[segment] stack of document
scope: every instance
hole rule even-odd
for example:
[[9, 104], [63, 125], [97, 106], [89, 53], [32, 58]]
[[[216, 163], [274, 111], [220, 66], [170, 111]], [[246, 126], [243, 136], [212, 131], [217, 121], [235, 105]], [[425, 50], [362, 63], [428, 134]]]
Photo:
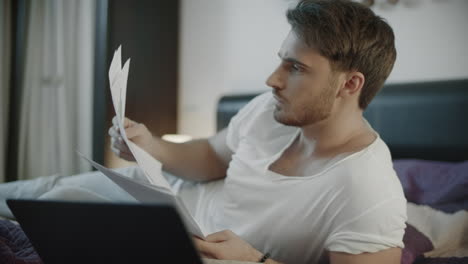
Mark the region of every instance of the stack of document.
[[124, 124], [127, 83], [130, 65], [130, 59], [128, 59], [122, 68], [121, 61], [121, 46], [115, 52], [109, 71], [109, 76], [111, 95], [117, 119], [118, 127], [121, 135], [147, 179], [147, 182], [139, 181], [118, 173], [101, 165], [82, 155], [84, 159], [90, 162], [96, 169], [100, 171], [115, 183], [139, 201], [145, 203], [160, 203], [172, 205], [177, 209], [189, 232], [196, 236], [204, 239], [206, 235], [200, 226], [187, 209], [181, 199], [175, 193], [163, 175], [162, 170], [162, 164], [141, 148], [128, 139], [125, 132]]

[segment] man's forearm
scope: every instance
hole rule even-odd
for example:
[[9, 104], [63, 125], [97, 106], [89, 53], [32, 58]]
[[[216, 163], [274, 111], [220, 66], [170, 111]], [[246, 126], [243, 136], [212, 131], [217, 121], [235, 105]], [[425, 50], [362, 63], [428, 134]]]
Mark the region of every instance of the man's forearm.
[[196, 181], [209, 181], [224, 178], [226, 174], [227, 166], [216, 154], [207, 139], [194, 140], [184, 143], [174, 143], [165, 141], [159, 138], [155, 138], [154, 148], [150, 153], [163, 164], [163, 169], [168, 172], [184, 179]]
[[268, 264], [284, 264], [282, 263], [278, 262], [271, 259], [268, 259], [263, 263]]

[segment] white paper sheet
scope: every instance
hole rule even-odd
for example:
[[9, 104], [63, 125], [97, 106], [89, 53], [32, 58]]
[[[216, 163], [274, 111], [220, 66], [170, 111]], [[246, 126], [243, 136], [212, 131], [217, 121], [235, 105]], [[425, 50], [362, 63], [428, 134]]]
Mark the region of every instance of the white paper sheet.
[[190, 233], [201, 238], [205, 238], [206, 236], [199, 225], [189, 212], [179, 197], [174, 195], [173, 193], [163, 188], [135, 180], [105, 167], [87, 158], [83, 154], [79, 153], [84, 159], [91, 163], [91, 165], [101, 172], [132, 196], [139, 201], [145, 203], [155, 203], [173, 205], [179, 213], [186, 227]]
[[151, 184], [155, 185], [168, 190], [172, 192], [172, 188], [162, 174], [162, 164], [142, 149], [132, 142], [128, 140], [128, 144], [131, 149], [133, 154], [137, 157], [139, 166], [142, 168]]
[[127, 83], [130, 65], [130, 59], [127, 60], [122, 69], [120, 69], [121, 65], [121, 45], [114, 54], [109, 71], [109, 78], [111, 94], [115, 111], [117, 116], [117, 121], [121, 136], [129, 148], [135, 158], [136, 161], [143, 171], [149, 182], [158, 186], [172, 191], [169, 184], [162, 174], [162, 164], [142, 149], [128, 139], [125, 132], [124, 125], [126, 97]]
[[115, 52], [109, 71], [109, 79], [112, 101], [117, 118], [118, 128], [123, 139], [128, 146], [134, 157], [138, 165], [142, 170], [150, 184], [132, 179], [107, 168], [78, 153], [94, 167], [100, 171], [127, 192], [140, 202], [151, 203], [163, 203], [172, 205], [177, 209], [190, 233], [203, 239], [206, 235], [200, 226], [191, 215], [180, 198], [174, 192], [162, 173], [162, 164], [140, 147], [127, 138], [124, 127], [126, 97], [127, 83], [130, 65], [130, 59], [127, 60], [122, 69], [121, 62], [121, 45]]
[[116, 77], [121, 70], [122, 66], [121, 65], [121, 46], [119, 46], [119, 47], [115, 52], [110, 66], [109, 73], [110, 86], [112, 87], [115, 81]]

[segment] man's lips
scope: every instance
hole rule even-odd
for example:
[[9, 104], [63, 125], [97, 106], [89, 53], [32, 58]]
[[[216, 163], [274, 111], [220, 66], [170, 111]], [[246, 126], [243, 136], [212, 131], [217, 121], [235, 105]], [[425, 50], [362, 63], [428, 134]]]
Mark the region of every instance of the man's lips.
[[275, 93], [273, 93], [273, 96], [275, 100], [281, 103], [285, 102], [285, 99], [277, 94]]

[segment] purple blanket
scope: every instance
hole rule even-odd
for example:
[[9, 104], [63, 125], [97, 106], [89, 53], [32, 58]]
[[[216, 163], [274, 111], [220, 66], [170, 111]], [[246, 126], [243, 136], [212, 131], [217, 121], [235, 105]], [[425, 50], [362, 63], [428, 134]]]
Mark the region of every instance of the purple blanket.
[[394, 163], [394, 168], [399, 177], [404, 189], [405, 195], [408, 201], [416, 204], [427, 205], [444, 212], [451, 213], [461, 210], [468, 210], [468, 161], [457, 163], [442, 162], [415, 160], [396, 160]]
[[5, 264], [42, 264], [41, 260], [28, 239], [20, 227], [10, 221], [0, 220], [0, 263]]
[[[440, 162], [416, 160], [396, 160], [394, 163], [394, 168], [402, 184], [405, 195], [408, 201], [416, 204], [425, 205], [447, 213], [453, 213], [460, 210], [468, 210], [468, 161], [459, 163]], [[412, 263], [419, 264], [449, 264], [468, 263], [468, 258], [424, 258], [423, 253], [433, 250], [432, 242], [423, 234], [409, 224], [405, 232], [404, 241], [405, 246], [402, 257], [402, 264], [408, 264]]]

